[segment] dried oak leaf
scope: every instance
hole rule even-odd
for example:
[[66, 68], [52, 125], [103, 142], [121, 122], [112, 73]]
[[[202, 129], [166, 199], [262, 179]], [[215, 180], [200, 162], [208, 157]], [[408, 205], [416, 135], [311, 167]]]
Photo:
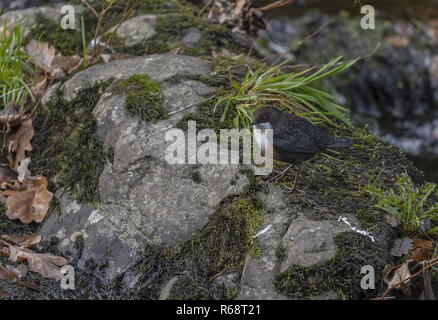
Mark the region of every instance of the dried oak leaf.
[[55, 56], [55, 47], [51, 46], [46, 42], [39, 42], [33, 39], [26, 45], [25, 50], [30, 57], [33, 63], [45, 71], [45, 72], [50, 73], [51, 71], [52, 62]]
[[8, 159], [10, 163], [13, 170], [17, 171], [21, 161], [26, 158], [25, 152], [32, 150], [31, 140], [34, 134], [34, 129], [32, 124], [32, 120], [29, 119], [21, 124], [17, 131], [7, 136], [6, 141], [8, 148]]
[[420, 239], [413, 239], [413, 244], [412, 259], [418, 262], [424, 261], [429, 259], [433, 254], [433, 245], [432, 241]]
[[68, 264], [68, 262], [65, 258], [48, 253], [37, 253], [29, 249], [25, 248], [20, 248], [16, 246], [11, 245], [3, 242], [8, 245], [9, 255], [9, 259], [14, 262], [19, 261], [24, 259], [27, 260], [30, 270], [34, 272], [38, 273], [45, 278], [53, 279], [58, 280], [62, 279], [64, 275], [61, 271], [61, 267]]
[[[27, 115], [23, 114], [17, 106], [11, 103], [4, 108], [4, 109], [0, 111], [0, 123], [3, 124], [7, 124], [10, 126], [14, 126], [19, 125], [26, 119]], [[6, 128], [1, 128], [4, 129]]]
[[394, 242], [394, 246], [391, 250], [391, 255], [395, 256], [400, 257], [407, 254], [411, 248], [412, 244], [412, 239], [406, 237], [402, 239], [396, 239]]
[[24, 247], [28, 248], [39, 243], [40, 243], [41, 239], [42, 239], [41, 235], [35, 234], [28, 234], [20, 237], [12, 234], [10, 235], [2, 235], [1, 238], [11, 243], [20, 247]]
[[12, 220], [19, 218], [22, 223], [28, 224], [34, 221], [38, 223], [42, 222], [46, 215], [49, 207], [49, 204], [54, 194], [47, 190], [47, 179], [41, 176], [36, 177], [26, 177], [22, 185], [26, 186], [25, 190], [4, 190], [3, 195], [7, 196], [6, 205], [7, 210], [5, 215]]
[[0, 278], [2, 278], [11, 282], [36, 291], [40, 291], [40, 290], [37, 285], [31, 282], [27, 281], [20, 280], [17, 274], [11, 270], [6, 266], [0, 263]]
[[399, 268], [395, 269], [395, 271], [387, 273], [384, 277], [384, 279], [383, 279], [388, 286], [388, 289], [401, 289], [406, 295], [410, 295], [411, 293], [411, 280], [405, 280], [411, 276], [411, 274], [409, 268], [409, 262], [404, 262]]

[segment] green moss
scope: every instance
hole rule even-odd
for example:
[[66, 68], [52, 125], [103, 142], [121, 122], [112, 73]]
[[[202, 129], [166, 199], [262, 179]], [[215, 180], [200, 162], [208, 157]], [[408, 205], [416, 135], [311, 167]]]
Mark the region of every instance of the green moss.
[[240, 196], [230, 198], [225, 200], [213, 215], [209, 217], [208, 223], [203, 227], [189, 240], [177, 247], [160, 246], [150, 245], [145, 248], [143, 264], [139, 268], [139, 272], [142, 276], [141, 285], [134, 290], [130, 290], [129, 295], [133, 297], [138, 297], [152, 299], [156, 298], [160, 290], [170, 278], [177, 274], [185, 273], [185, 277], [177, 282], [171, 293], [171, 299], [227, 299], [234, 293], [212, 282], [215, 276], [225, 271], [234, 272], [241, 275], [246, 254], [255, 250], [257, 246], [255, 241], [252, 237], [262, 221], [261, 209], [256, 201], [251, 200], [250, 196], [245, 193]]
[[129, 78], [121, 81], [117, 83], [114, 89], [117, 92], [123, 92], [128, 94], [124, 106], [130, 116], [137, 116], [146, 121], [155, 122], [160, 119], [168, 119], [168, 112], [163, 106], [162, 87], [160, 83], [150, 80], [146, 75], [134, 75]]
[[360, 272], [362, 267], [366, 265], [372, 265], [376, 271], [376, 283], [379, 283], [380, 277], [378, 270], [383, 270], [389, 258], [388, 253], [381, 249], [368, 238], [353, 232], [345, 232], [336, 236], [335, 242], [338, 247], [338, 251], [335, 257], [322, 265], [305, 268], [295, 265], [292, 266], [286, 271], [277, 275], [274, 284], [276, 290], [293, 297], [302, 298], [316, 296], [330, 292], [334, 292], [342, 298], [351, 299], [367, 298], [372, 292], [372, 290], [363, 290], [360, 285], [360, 281], [363, 276]]
[[210, 217], [209, 223], [205, 226], [190, 240], [180, 248], [181, 253], [189, 253], [193, 260], [203, 265], [208, 265], [208, 269], [203, 271], [211, 276], [215, 275], [226, 270], [238, 271], [242, 268], [246, 253], [255, 247], [254, 239], [252, 237], [262, 221], [262, 217], [259, 210], [249, 198], [236, 198], [223, 204], [216, 214]]
[[[166, 53], [179, 47], [185, 47], [184, 54], [195, 56], [211, 56], [212, 52], [221, 50], [224, 48], [236, 53], [246, 53], [247, 49], [238, 44], [228, 28], [222, 25], [212, 24], [208, 23], [201, 18], [193, 14], [193, 12], [180, 7], [177, 12], [158, 15], [155, 29], [157, 33], [153, 38], [129, 47], [123, 47], [117, 48], [123, 52], [131, 54], [142, 55], [146, 52], [147, 54]], [[202, 34], [200, 41], [196, 47], [186, 47], [182, 41], [187, 30], [192, 27], [197, 28]]]
[[7, 226], [8, 222], [8, 220], [5, 214], [6, 210], [6, 209], [2, 204], [0, 207], [0, 234], [3, 234], [3, 229]]
[[203, 286], [198, 282], [191, 278], [184, 277], [184, 278], [178, 280], [174, 285], [172, 289], [168, 298], [170, 300], [209, 300], [213, 299], [212, 295], [211, 286], [209, 285], [206, 287]]
[[[82, 53], [82, 37], [80, 27], [75, 30], [68, 29], [66, 30], [62, 29], [59, 22], [47, 18], [40, 14], [36, 15], [36, 23], [27, 37], [27, 41], [34, 39], [47, 42], [55, 47], [56, 51], [67, 56]], [[91, 39], [91, 34], [87, 32], [88, 39]]]
[[31, 169], [33, 173], [45, 175], [49, 180], [49, 189], [53, 191], [63, 188], [67, 191], [72, 192], [80, 202], [90, 202], [98, 199], [98, 179], [109, 156], [103, 147], [96, 134], [96, 124], [92, 111], [98, 100], [103, 89], [107, 87], [112, 80], [80, 90], [74, 99], [67, 101], [62, 97], [62, 92], [58, 90], [50, 101], [39, 109], [34, 121], [35, 132], [38, 132], [33, 139], [32, 143], [33, 147]]

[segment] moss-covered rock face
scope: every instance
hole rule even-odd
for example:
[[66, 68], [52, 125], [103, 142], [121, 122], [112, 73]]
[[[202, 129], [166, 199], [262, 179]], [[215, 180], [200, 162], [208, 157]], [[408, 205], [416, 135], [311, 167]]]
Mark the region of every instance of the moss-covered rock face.
[[98, 200], [98, 179], [106, 161], [111, 158], [110, 153], [103, 150], [103, 146], [96, 134], [96, 124], [92, 111], [101, 94], [111, 81], [107, 81], [81, 90], [75, 99], [67, 101], [62, 97], [62, 91], [58, 90], [49, 102], [39, 109], [33, 123], [37, 133], [32, 142], [33, 147], [31, 168], [32, 172], [46, 176], [49, 180], [49, 189], [53, 191], [63, 189], [76, 195], [77, 199], [82, 202], [92, 202]]
[[168, 112], [163, 106], [162, 87], [160, 83], [150, 80], [147, 76], [141, 75], [134, 75], [127, 79], [123, 80], [116, 84], [115, 89], [116, 92], [124, 91], [128, 95], [124, 106], [130, 116], [139, 116], [142, 120], [154, 123], [160, 119], [168, 119]]
[[[209, 56], [215, 51], [219, 52], [224, 48], [235, 53], [247, 53], [249, 48], [242, 46], [242, 41], [237, 38], [224, 26], [208, 23], [194, 13], [198, 8], [191, 4], [180, 0], [166, 1], [156, 0], [158, 1], [124, 2], [116, 2], [106, 14], [100, 25], [99, 36], [118, 52], [139, 55], [159, 53], [166, 53], [172, 50], [183, 47], [185, 54], [196, 56]], [[52, 20], [50, 16], [44, 16], [38, 13], [35, 18], [36, 22], [28, 35], [27, 39], [39, 39], [53, 45], [62, 55], [82, 55], [84, 47], [82, 36], [81, 18], [84, 22], [85, 46], [94, 38], [98, 21], [91, 11], [85, 8], [78, 13], [77, 23], [80, 25], [74, 30], [63, 30], [60, 26], [58, 21]], [[131, 9], [133, 19], [138, 16], [147, 14], [151, 22], [148, 27], [151, 31], [150, 35], [144, 41], [134, 41], [118, 35], [118, 31], [110, 31], [115, 27], [119, 26], [121, 22], [126, 23], [126, 13]], [[190, 29], [195, 29], [200, 35], [199, 40], [192, 44], [184, 39]], [[91, 4], [99, 13], [102, 5], [100, 1], [90, 1]], [[135, 23], [131, 21], [129, 29], [135, 28]], [[80, 0], [73, 3], [80, 4]]]
[[[279, 291], [296, 298], [307, 298], [331, 292], [335, 293], [340, 299], [352, 299], [369, 298], [373, 295], [367, 297], [367, 291], [360, 288], [360, 283], [363, 276], [360, 272], [362, 266], [369, 265], [373, 266], [377, 270], [383, 270], [390, 258], [389, 253], [373, 243], [370, 239], [354, 232], [347, 232], [339, 234], [334, 241], [339, 248], [336, 256], [323, 264], [305, 268], [296, 265], [292, 266], [286, 271], [278, 274], [275, 280], [275, 288]], [[376, 283], [380, 283], [381, 279], [380, 272], [376, 272]]]
[[150, 299], [155, 299], [165, 285], [174, 275], [183, 273], [187, 275], [177, 281], [171, 288], [168, 299], [227, 299], [235, 295], [237, 291], [212, 282], [217, 276], [227, 272], [241, 274], [245, 259], [247, 253], [257, 254], [257, 244], [253, 237], [263, 220], [262, 209], [259, 202], [251, 198], [246, 191], [242, 196], [225, 199], [221, 205], [211, 217], [206, 225], [202, 228], [189, 240], [175, 248], [147, 246], [144, 253], [143, 262], [136, 272], [142, 275], [136, 290], [129, 290], [129, 295]]

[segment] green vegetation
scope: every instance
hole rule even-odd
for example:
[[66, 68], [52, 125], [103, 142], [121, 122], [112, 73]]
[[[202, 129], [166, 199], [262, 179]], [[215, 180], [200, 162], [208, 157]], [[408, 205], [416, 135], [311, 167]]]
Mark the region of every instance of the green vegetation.
[[314, 83], [344, 70], [348, 68], [356, 62], [356, 60], [340, 63], [342, 57], [338, 57], [325, 65], [315, 72], [309, 75], [316, 68], [310, 68], [300, 72], [284, 73], [281, 72], [281, 67], [288, 63], [289, 60], [268, 69], [262, 67], [255, 71], [249, 69], [243, 80], [240, 84], [232, 80], [231, 84], [234, 89], [232, 93], [219, 98], [215, 106], [215, 111], [218, 106], [224, 106], [224, 111], [222, 112], [221, 121], [224, 121], [230, 109], [235, 109], [237, 113], [233, 120], [234, 126], [240, 128], [244, 128], [248, 126], [252, 118], [252, 113], [260, 107], [273, 104], [306, 118], [315, 123], [325, 122], [333, 124], [329, 116], [333, 117], [348, 126], [352, 127], [352, 123], [346, 113], [346, 109], [334, 103], [335, 98], [331, 95], [314, 87]]
[[37, 174], [42, 174], [49, 179], [49, 190], [53, 191], [62, 188], [66, 191], [72, 192], [80, 202], [91, 202], [98, 199], [98, 180], [106, 161], [110, 161], [111, 153], [104, 151], [103, 147], [96, 134], [96, 124], [92, 111], [97, 103], [101, 93], [109, 84], [113, 80], [109, 80], [81, 90], [74, 99], [68, 101], [63, 98], [62, 91], [58, 90], [49, 102], [39, 108], [33, 123], [37, 133], [34, 137], [32, 143], [34, 149], [31, 154], [32, 160], [30, 170]]
[[117, 84], [115, 90], [118, 92], [122, 91], [128, 94], [124, 106], [130, 116], [139, 116], [142, 120], [154, 123], [160, 119], [168, 119], [168, 112], [163, 106], [163, 99], [161, 91], [162, 87], [160, 83], [151, 80], [145, 75], [134, 75], [129, 78], [121, 81]]
[[9, 29], [7, 27], [8, 24], [6, 20], [3, 26], [0, 26], [0, 84], [1, 110], [10, 103], [13, 103], [21, 107], [23, 107], [28, 94], [33, 95], [26, 84], [26, 77], [24, 73], [25, 65], [29, 58], [25, 52], [22, 49], [24, 43], [23, 38], [23, 26], [18, 22], [13, 28]]
[[92, 40], [92, 35], [88, 29], [87, 20], [85, 20], [85, 29], [79, 28], [75, 30], [66, 29], [68, 30], [63, 30], [58, 22], [47, 18], [40, 14], [36, 15], [36, 23], [26, 38], [26, 42], [35, 39], [42, 42], [47, 42], [55, 47], [56, 51], [66, 56], [78, 54], [81, 55], [83, 52], [83, 37], [82, 30], [83, 30], [85, 39]]
[[[398, 220], [406, 231], [411, 232], [417, 231], [425, 219], [429, 219], [433, 221], [438, 221], [438, 204], [435, 200], [434, 194], [436, 193], [437, 185], [428, 183], [420, 187], [415, 186], [406, 173], [399, 176], [395, 183], [395, 191], [393, 188], [387, 189], [382, 188], [377, 182], [366, 185], [363, 189], [379, 201], [375, 206]], [[430, 234], [438, 233], [438, 227], [429, 231]]]

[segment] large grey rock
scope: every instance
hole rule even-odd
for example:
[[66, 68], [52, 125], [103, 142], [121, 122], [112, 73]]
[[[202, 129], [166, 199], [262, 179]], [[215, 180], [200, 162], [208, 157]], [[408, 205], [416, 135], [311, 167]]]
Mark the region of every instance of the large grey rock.
[[[166, 244], [175, 246], [190, 238], [196, 231], [205, 224], [220, 202], [229, 195], [241, 193], [248, 180], [240, 171], [240, 165], [207, 165], [198, 167], [191, 165], [169, 165], [165, 160], [165, 152], [168, 145], [165, 140], [165, 134], [186, 113], [182, 112], [174, 114], [167, 120], [161, 120], [154, 124], [127, 115], [124, 106], [126, 94], [113, 92], [111, 85], [102, 95], [93, 112], [97, 120], [98, 134], [106, 148], [114, 150], [114, 161], [106, 165], [99, 179], [100, 203], [96, 205], [80, 204], [71, 196], [64, 195], [60, 197], [61, 215], [52, 214], [42, 226], [40, 232], [46, 239], [55, 236], [60, 240], [59, 248], [62, 252], [80, 255], [78, 265], [82, 268], [88, 259], [93, 258], [98, 261], [108, 260], [107, 278], [111, 278], [125, 271], [138, 261], [138, 254], [145, 244]], [[213, 92], [214, 89], [198, 81], [185, 79], [183, 76], [209, 75], [210, 65], [201, 59], [177, 55], [154, 55], [146, 57], [112, 62], [90, 68], [77, 74], [63, 85], [65, 98], [72, 98], [80, 87], [114, 77], [120, 79], [136, 74], [146, 74], [153, 80], [163, 82], [164, 108], [171, 112], [205, 99], [202, 95]], [[76, 252], [78, 238], [83, 242], [83, 252]], [[194, 182], [191, 177], [195, 169], [201, 181]]]
[[[182, 77], [190, 77], [208, 75], [210, 71], [210, 66], [209, 62], [193, 57], [180, 55], [164, 54], [129, 59], [115, 60], [105, 64], [100, 64], [89, 68], [75, 75], [68, 81], [61, 86], [64, 91], [64, 98], [71, 99], [75, 97], [78, 91], [88, 85], [94, 85], [96, 82], [106, 80], [110, 78], [121, 79], [127, 78], [136, 74], [144, 74], [157, 81], [164, 82], [177, 76]], [[48, 97], [43, 98], [48, 100]]]

